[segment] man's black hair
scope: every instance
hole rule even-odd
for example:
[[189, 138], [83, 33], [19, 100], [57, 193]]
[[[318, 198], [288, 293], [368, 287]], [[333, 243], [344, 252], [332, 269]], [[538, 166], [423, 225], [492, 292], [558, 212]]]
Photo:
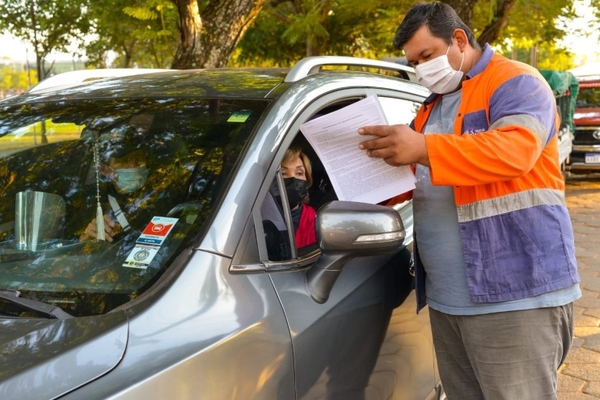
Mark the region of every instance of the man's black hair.
[[410, 40], [421, 26], [426, 25], [433, 36], [441, 38], [449, 45], [451, 44], [455, 28], [461, 29], [465, 31], [470, 45], [474, 48], [479, 49], [480, 47], [476, 40], [472, 31], [460, 18], [452, 7], [442, 2], [433, 2], [429, 3], [416, 3], [408, 12], [398, 28], [396, 34], [393, 44], [395, 48], [402, 49], [406, 43]]

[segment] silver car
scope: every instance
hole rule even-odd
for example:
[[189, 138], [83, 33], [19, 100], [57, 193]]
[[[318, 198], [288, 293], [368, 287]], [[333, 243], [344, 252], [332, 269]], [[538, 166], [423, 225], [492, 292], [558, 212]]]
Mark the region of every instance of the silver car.
[[[412, 69], [388, 62], [338, 57], [306, 58], [290, 69], [233, 69], [142, 72], [127, 76], [95, 76], [93, 81], [64, 80], [0, 102], [0, 399], [400, 399], [419, 400], [444, 398], [436, 367], [427, 309], [416, 314], [412, 274], [412, 207], [410, 202], [388, 206], [338, 200], [327, 171], [298, 128], [304, 122], [373, 94], [378, 96], [389, 123], [409, 123], [428, 91], [414, 82]], [[295, 247], [293, 221], [279, 164], [289, 146], [301, 147], [312, 160], [311, 206], [316, 210], [316, 244], [300, 248]], [[139, 151], [141, 161], [134, 165], [112, 164], [125, 149]], [[96, 232], [111, 231], [105, 238]]]

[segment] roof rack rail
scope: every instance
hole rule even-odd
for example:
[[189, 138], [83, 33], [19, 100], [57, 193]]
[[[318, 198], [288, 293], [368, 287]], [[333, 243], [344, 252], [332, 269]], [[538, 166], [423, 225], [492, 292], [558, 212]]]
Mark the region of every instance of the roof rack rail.
[[312, 56], [304, 58], [296, 63], [289, 71], [284, 81], [288, 83], [293, 83], [307, 76], [318, 73], [323, 66], [330, 66], [334, 65], [347, 66], [364, 67], [375, 68], [392, 71], [399, 72], [403, 78], [417, 83], [416, 75], [413, 68], [408, 66], [392, 62], [372, 59], [344, 56]]

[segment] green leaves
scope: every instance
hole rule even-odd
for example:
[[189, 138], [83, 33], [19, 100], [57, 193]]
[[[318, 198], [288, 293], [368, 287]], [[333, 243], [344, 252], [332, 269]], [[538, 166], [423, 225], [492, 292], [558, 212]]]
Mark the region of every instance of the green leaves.
[[[169, 0], [149, 0], [133, 2], [128, 0], [94, 0], [90, 6], [90, 16], [94, 23], [95, 39], [88, 43], [85, 47], [91, 65], [98, 67], [114, 66], [119, 67], [144, 67], [165, 68], [169, 67], [177, 45], [178, 37], [177, 21], [178, 15], [175, 6]], [[110, 65], [106, 65], [108, 58], [111, 54], [116, 56]]]
[[[308, 55], [348, 55], [375, 58], [402, 55], [391, 46], [396, 30], [407, 10], [415, 3], [411, 0], [267, 0], [257, 18], [251, 22], [260, 5], [247, 12], [247, 0], [31, 0], [0, 0], [0, 32], [8, 32], [33, 45], [39, 64], [38, 71], [41, 78], [45, 76], [45, 60], [52, 51], [64, 51], [78, 41], [88, 57], [90, 67], [170, 67], [176, 57], [194, 59], [196, 64], [202, 65], [206, 62], [221, 66], [232, 51], [234, 56], [229, 65], [274, 65], [287, 66]], [[552, 56], [552, 49], [561, 50], [558, 44], [568, 31], [566, 22], [575, 17], [575, 0], [448, 0], [469, 23], [476, 35], [507, 52], [515, 46], [530, 49], [534, 44], [549, 49], [541, 54]], [[600, 0], [589, 0], [596, 23], [595, 27], [581, 27], [582, 31], [597, 30], [600, 19]], [[199, 16], [200, 23], [184, 15], [186, 24], [182, 24], [180, 9]], [[175, 53], [184, 38], [187, 43], [179, 49], [183, 54]], [[557, 54], [562, 59], [569, 57], [568, 52]], [[240, 36], [242, 41], [233, 49]], [[235, 38], [225, 42], [226, 37]]]
[[127, 15], [139, 20], [153, 20], [158, 18], [158, 11], [151, 8], [145, 7], [124, 7], [122, 11]]
[[392, 47], [393, 37], [403, 14], [414, 2], [406, 0], [376, 0], [372, 1], [354, 0], [319, 1], [313, 0], [300, 1], [280, 1], [267, 3], [252, 27], [249, 28], [237, 49], [234, 64], [289, 65], [306, 55], [325, 55], [329, 54], [362, 56], [379, 58], [390, 53], [397, 54]]
[[[301, 0], [289, 1], [269, 1], [242, 40], [235, 53], [234, 65], [289, 65], [307, 55], [328, 54], [362, 56], [374, 58], [401, 55], [391, 46], [397, 28], [405, 14], [415, 2], [406, 0], [339, 0], [333, 1]], [[559, 47], [560, 40], [569, 32], [565, 22], [575, 17], [574, 0], [448, 0], [471, 27], [476, 36], [484, 35], [485, 41], [506, 51], [517, 45], [529, 49], [535, 44], [545, 49], [540, 55], [552, 56], [551, 47], [563, 61], [569, 54]], [[590, 0], [596, 11], [596, 18], [600, 19], [600, 0]]]

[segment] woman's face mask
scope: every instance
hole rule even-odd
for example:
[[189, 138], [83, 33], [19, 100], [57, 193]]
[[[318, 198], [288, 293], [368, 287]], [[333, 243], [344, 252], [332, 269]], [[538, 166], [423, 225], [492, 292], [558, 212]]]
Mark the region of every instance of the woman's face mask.
[[[295, 208], [308, 196], [308, 182], [305, 180], [292, 177], [283, 178], [284, 183], [289, 206], [291, 210]], [[271, 186], [270, 191], [273, 196], [277, 198], [281, 198], [279, 187], [276, 180], [274, 180]]]
[[449, 46], [446, 54], [435, 58], [421, 64], [416, 65], [415, 72], [419, 83], [428, 88], [431, 92], [441, 94], [449, 93], [457, 89], [463, 77], [463, 72], [459, 70], [462, 68], [464, 61], [464, 51], [462, 54], [461, 64], [458, 71], [453, 69], [449, 63], [447, 54], [451, 46]]
[[299, 205], [308, 194], [308, 181], [304, 180], [291, 177], [292, 178], [284, 178], [285, 187], [289, 205], [292, 210]]
[[148, 173], [147, 167], [139, 167], [137, 168], [126, 168], [116, 169], [116, 174], [115, 185], [121, 190], [126, 193], [131, 193], [141, 188], [145, 183]]

